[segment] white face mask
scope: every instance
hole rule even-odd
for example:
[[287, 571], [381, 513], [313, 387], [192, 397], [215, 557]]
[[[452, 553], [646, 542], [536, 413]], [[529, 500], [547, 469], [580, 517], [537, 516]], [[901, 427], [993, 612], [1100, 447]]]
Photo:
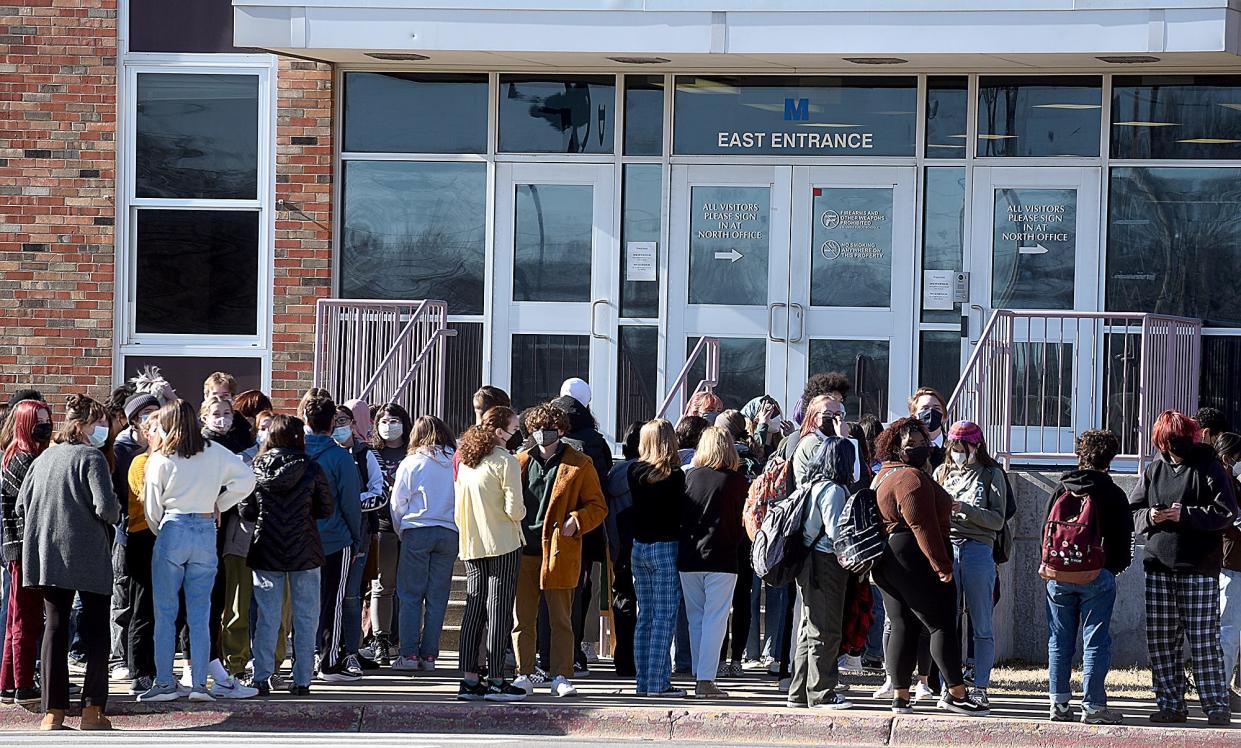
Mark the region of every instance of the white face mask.
[[954, 451], [950, 453], [952, 461], [958, 466], [964, 465], [968, 460], [968, 455], [961, 452]]
[[351, 438], [353, 431], [351, 426], [342, 426], [333, 430], [332, 437], [338, 443], [343, 444]]
[[378, 432], [381, 438], [388, 440], [395, 440], [400, 438], [403, 433], [403, 425], [399, 422], [381, 422], [378, 426]]
[[110, 433], [108, 426], [97, 425], [93, 429], [91, 433], [87, 438], [91, 446], [97, 448], [102, 448], [106, 443]]
[[782, 427], [783, 420], [781, 416], [772, 416], [768, 422], [770, 429], [774, 430], [778, 430]]
[[261, 446], [265, 443], [268, 437], [268, 430], [259, 430], [257, 434], [256, 441], [256, 445]]
[[222, 434], [227, 433], [231, 427], [232, 423], [232, 416], [220, 416], [211, 418], [209, 422], [211, 429], [217, 433]]

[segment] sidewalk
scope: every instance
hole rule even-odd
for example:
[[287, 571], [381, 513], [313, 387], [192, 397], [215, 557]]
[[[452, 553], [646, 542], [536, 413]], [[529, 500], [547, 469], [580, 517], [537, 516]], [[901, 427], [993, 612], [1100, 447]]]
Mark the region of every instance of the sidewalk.
[[[875, 677], [846, 675], [846, 682], [859, 684], [847, 695], [857, 706], [845, 713], [787, 708], [774, 679], [754, 670], [741, 678], [719, 681], [733, 698], [715, 701], [641, 699], [633, 695], [633, 681], [615, 678], [606, 664], [599, 664], [588, 678], [575, 681], [582, 695], [575, 699], [553, 699], [544, 689], [520, 704], [482, 704], [455, 702], [456, 672], [445, 670], [407, 675], [382, 670], [354, 684], [313, 684], [311, 697], [274, 696], [234, 702], [139, 704], [127, 693], [127, 684], [114, 683], [108, 711], [116, 727], [123, 730], [183, 730], [494, 734], [551, 735], [633, 740], [691, 740], [724, 744], [761, 743], [873, 746], [1133, 746], [1156, 748], [1209, 748], [1241, 745], [1241, 724], [1234, 730], [1208, 728], [1195, 704], [1187, 727], [1152, 726], [1147, 720], [1154, 702], [1119, 697], [1111, 705], [1128, 716], [1123, 726], [1107, 727], [1048, 722], [1045, 696], [992, 693], [992, 717], [983, 719], [955, 717], [922, 703], [914, 715], [896, 716], [870, 697]], [[0, 707], [0, 730], [30, 730], [40, 718], [36, 708]], [[446, 653], [443, 663], [455, 663], [457, 657]]]

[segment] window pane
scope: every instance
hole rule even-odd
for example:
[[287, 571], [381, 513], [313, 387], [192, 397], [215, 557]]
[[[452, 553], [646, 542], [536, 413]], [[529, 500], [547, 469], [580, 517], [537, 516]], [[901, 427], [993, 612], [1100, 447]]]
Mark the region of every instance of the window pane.
[[[1041, 343], [1018, 342], [1013, 344], [1013, 399], [1011, 405], [1013, 426], [1046, 427], [1072, 427], [1071, 404], [1073, 392], [1073, 343]], [[1039, 449], [1040, 441], [1027, 442], [1027, 448]]]
[[589, 349], [590, 339], [588, 335], [565, 335], [517, 334], [512, 336], [512, 352], [511, 371], [512, 387], [511, 398], [517, 412], [558, 397], [562, 382], [569, 377], [587, 377], [589, 372]]
[[205, 357], [188, 357], [162, 354], [150, 356], [124, 356], [123, 375], [126, 380], [134, 377], [146, 366], [157, 366], [162, 375], [176, 390], [178, 396], [193, 404], [197, 409], [201, 404], [202, 384], [210, 374], [219, 371], [230, 373], [237, 379], [238, 393], [253, 389], [262, 390], [262, 360], [257, 358]]
[[915, 77], [805, 76], [737, 77], [732, 76], [676, 77], [674, 150], [679, 154], [726, 154], [914, 156], [917, 94]]
[[1015, 309], [1073, 309], [1074, 276], [1076, 241], [1077, 191], [1072, 189], [1022, 189], [1006, 188], [994, 190], [994, 211], [992, 307]]
[[920, 336], [919, 375], [917, 383], [919, 387], [926, 386], [932, 387], [950, 398], [960, 379], [961, 336], [957, 331], [923, 331]]
[[345, 75], [344, 104], [344, 151], [355, 152], [482, 153], [487, 152], [488, 84], [487, 75], [434, 75], [410, 73], [351, 72]]
[[259, 211], [175, 210], [144, 209], [137, 211], [136, 295], [135, 320], [137, 333], [224, 335], [257, 335], [258, 239]]
[[630, 242], [644, 242], [655, 243], [657, 251], [654, 260], [657, 279], [659, 270], [658, 245], [660, 238], [662, 207], [662, 167], [657, 164], [626, 164], [624, 168], [624, 184], [623, 188], [621, 313], [621, 317], [658, 317], [659, 292], [660, 284], [658, 280], [640, 281], [630, 279], [628, 254]]
[[516, 200], [514, 264], [514, 301], [589, 301], [593, 237], [593, 186], [587, 185], [518, 184], [516, 188]]
[[1241, 168], [1114, 168], [1111, 177], [1107, 258], [1106, 309], [1119, 311], [1158, 312], [1201, 318], [1210, 326], [1241, 327], [1241, 305], [1237, 304], [1236, 283], [1241, 274]]
[[[723, 401], [725, 409], [739, 409], [751, 399], [766, 393], [766, 340], [762, 338], [720, 338], [720, 380], [714, 391]], [[691, 392], [706, 375], [705, 354], [691, 368], [688, 381]], [[692, 353], [700, 338], [692, 337], [687, 340], [686, 355]]]
[[625, 76], [625, 118], [624, 151], [625, 155], [646, 155], [657, 156], [662, 154], [663, 136], [664, 76]]
[[[924, 241], [923, 270], [963, 270], [963, 256], [965, 225], [966, 185], [966, 170], [962, 167], [935, 167], [926, 169], [926, 178], [924, 212]], [[923, 322], [959, 322], [961, 315], [961, 303], [953, 303], [953, 310], [925, 310], [921, 312]]]
[[767, 305], [768, 301], [768, 271], [770, 232], [770, 187], [696, 186], [691, 189], [691, 237], [690, 241], [689, 304]]
[[451, 374], [445, 378], [445, 421], [454, 434], [460, 434], [474, 422], [472, 398], [475, 391], [482, 386], [482, 364], [484, 343], [482, 322], [450, 322], [449, 327], [457, 332], [456, 336], [448, 338], [446, 344], [446, 371]]
[[1101, 79], [1094, 77], [1049, 78], [1015, 76], [1011, 77], [984, 77], [980, 78], [977, 155], [1022, 157], [1099, 156], [1101, 105]]
[[506, 152], [564, 153], [586, 153], [609, 154], [613, 152], [614, 128], [615, 77], [611, 76], [566, 76], [554, 78], [507, 75], [500, 78], [499, 120], [499, 151]]
[[629, 424], [635, 421], [645, 422], [654, 416], [664, 395], [657, 390], [658, 348], [658, 328], [654, 326], [620, 326], [619, 331], [619, 343], [616, 439], [620, 440]]
[[928, 78], [926, 121], [926, 157], [931, 158], [966, 158], [967, 129], [968, 83], [965, 77], [932, 77]]
[[809, 367], [811, 373], [839, 371], [848, 375], [853, 387], [846, 400], [847, 420], [858, 420], [862, 415], [871, 414], [886, 422], [888, 415], [889, 340], [841, 340], [811, 339]]
[[252, 75], [156, 74], [143, 73], [137, 76], [136, 159], [135, 184], [136, 197], [252, 199], [257, 198], [258, 148], [258, 99], [259, 77]]
[[[1141, 434], [1138, 429], [1141, 356], [1140, 323], [1136, 326], [1128, 326], [1128, 332], [1106, 332], [1102, 334], [1104, 368], [1103, 414], [1104, 418], [1103, 427], [1119, 436], [1122, 454], [1135, 454]], [[1112, 324], [1120, 322], [1111, 319]]]
[[893, 192], [892, 188], [861, 188], [813, 187], [811, 266], [811, 305], [817, 307], [889, 307], [891, 301]]
[[450, 314], [479, 314], [483, 313], [487, 182], [485, 163], [385, 162], [346, 161], [343, 168], [340, 291], [344, 298], [402, 299], [446, 299]]
[[1215, 407], [1223, 411], [1235, 432], [1241, 427], [1241, 388], [1237, 388], [1237, 372], [1241, 370], [1241, 337], [1213, 336], [1204, 336], [1202, 340], [1202, 370], [1200, 384], [1200, 405]]
[[1113, 158], [1155, 159], [1238, 159], [1241, 155], [1241, 76], [1117, 76], [1113, 81], [1111, 154]]

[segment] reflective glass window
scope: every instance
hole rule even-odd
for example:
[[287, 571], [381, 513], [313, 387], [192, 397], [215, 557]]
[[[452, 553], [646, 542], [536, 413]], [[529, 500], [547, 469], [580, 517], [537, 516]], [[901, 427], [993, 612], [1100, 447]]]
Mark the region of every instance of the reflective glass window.
[[[739, 409], [751, 399], [766, 392], [766, 338], [744, 338], [722, 337], [720, 341], [720, 380], [714, 391], [723, 401], [725, 409]], [[700, 358], [691, 369], [688, 380], [691, 390], [705, 377], [705, 358]], [[686, 355], [690, 354], [699, 341], [697, 336], [687, 340]]]
[[135, 195], [140, 198], [251, 199], [257, 198], [258, 152], [258, 103], [259, 77], [253, 75], [139, 73], [137, 79], [135, 174]]
[[918, 379], [917, 386], [930, 386], [949, 397], [959, 383], [960, 373], [961, 338], [959, 331], [924, 331], [920, 334]]
[[483, 322], [449, 322], [449, 328], [457, 332], [455, 336], [446, 339], [445, 348], [447, 358], [446, 369], [452, 375], [445, 377], [445, 421], [454, 434], [460, 434], [475, 422], [472, 400], [473, 395], [482, 384], [482, 366], [484, 343]]
[[258, 271], [259, 211], [139, 209], [136, 213], [136, 265], [135, 328], [137, 333], [219, 335], [255, 335], [258, 331]]
[[892, 224], [893, 188], [812, 187], [811, 305], [818, 307], [889, 307], [891, 302], [892, 252], [893, 228]]
[[1077, 228], [1077, 191], [1072, 189], [1002, 188], [994, 190], [994, 217], [991, 304], [993, 308], [1024, 309], [1073, 309]]
[[457, 153], [483, 153], [487, 152], [488, 80], [486, 75], [454, 75], [410, 73], [351, 72], [344, 75], [344, 127], [343, 150], [348, 152]]
[[201, 404], [201, 390], [197, 385], [205, 380], [211, 374], [218, 371], [228, 372], [236, 379], [239, 393], [249, 390], [263, 390], [262, 375], [262, 360], [258, 358], [240, 357], [221, 357], [217, 356], [201, 357], [168, 355], [163, 353], [153, 356], [143, 356], [125, 355], [123, 366], [123, 376], [127, 379], [135, 376], [146, 366], [156, 366], [167, 381], [173, 383], [177, 390], [178, 396], [187, 400], [197, 409]]
[[967, 154], [968, 94], [968, 82], [965, 76], [940, 77], [931, 75], [928, 79], [926, 115], [926, 157], [931, 158], [965, 158]]
[[1111, 152], [1112, 158], [1154, 159], [1241, 159], [1241, 76], [1190, 76], [1118, 76], [1113, 79]]
[[585, 153], [608, 154], [613, 152], [614, 130], [615, 76], [565, 76], [553, 78], [539, 76], [505, 75], [500, 78], [499, 105], [499, 151], [506, 152], [548, 153]]
[[546, 402], [559, 396], [561, 385], [568, 377], [580, 377], [590, 370], [590, 336], [585, 335], [514, 334], [512, 338], [511, 360], [512, 400], [514, 408], [518, 413], [531, 406]]
[[518, 184], [516, 188], [516, 201], [513, 294], [514, 301], [568, 302], [589, 300], [590, 292], [593, 237], [593, 187], [588, 185]]
[[659, 248], [662, 208], [662, 167], [658, 164], [625, 164], [622, 209], [621, 317], [658, 317], [659, 293]]
[[344, 298], [407, 299], [446, 299], [450, 314], [479, 314], [483, 313], [487, 182], [485, 163], [395, 162], [346, 161], [344, 165], [344, 182], [341, 201], [343, 221], [341, 236], [340, 287]]
[[980, 79], [977, 120], [978, 134], [977, 156], [1023, 157], [1099, 156], [1102, 99], [1101, 79], [1097, 77], [1073, 77], [1055, 78], [1024, 76], [985, 77]]
[[770, 240], [770, 188], [743, 186], [694, 186], [691, 190], [689, 304], [767, 305], [768, 296], [768, 269]]
[[917, 91], [914, 77], [799, 76], [743, 77], [738, 76], [676, 76], [674, 150], [677, 154], [784, 155], [825, 155], [914, 156]]
[[845, 400], [849, 420], [856, 420], [863, 415], [871, 414], [883, 421], [888, 421], [889, 340], [859, 340], [811, 339], [809, 347], [809, 372], [826, 372], [837, 371], [846, 373], [854, 387]]
[[624, 155], [657, 156], [663, 153], [664, 76], [632, 76], [625, 76], [625, 116]]
[[1234, 431], [1241, 422], [1241, 399], [1238, 395], [1237, 382], [1237, 372], [1241, 370], [1241, 336], [1203, 336], [1202, 343], [1202, 369], [1200, 383], [1200, 405], [1218, 408], [1223, 411]]
[[635, 421], [647, 422], [660, 406], [660, 394], [657, 389], [658, 357], [658, 328], [654, 326], [619, 326], [617, 385], [617, 427], [616, 440], [620, 440], [629, 424]]
[[[966, 170], [962, 167], [933, 167], [926, 169], [925, 177], [923, 239], [923, 270], [963, 271], [966, 193]], [[961, 304], [954, 301], [952, 310], [923, 310], [921, 314], [923, 322], [958, 322], [961, 316]]]
[[[1011, 380], [1013, 388], [1010, 409], [1013, 426], [1066, 428], [1072, 426], [1073, 372], [1073, 343], [1017, 342], [1013, 344]], [[1051, 448], [1056, 436], [1037, 433], [1026, 443], [1026, 448], [1035, 451], [1045, 448]]]
[[1157, 312], [1201, 318], [1210, 326], [1241, 327], [1241, 305], [1237, 304], [1236, 283], [1241, 274], [1241, 168], [1152, 168], [1120, 167], [1112, 169], [1109, 194], [1106, 271], [1106, 309], [1120, 311]]

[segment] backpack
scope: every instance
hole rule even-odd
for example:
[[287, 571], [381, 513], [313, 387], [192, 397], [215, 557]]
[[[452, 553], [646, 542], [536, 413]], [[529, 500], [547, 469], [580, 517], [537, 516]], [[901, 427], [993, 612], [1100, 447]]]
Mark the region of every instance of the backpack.
[[773, 455], [766, 464], [763, 471], [750, 485], [743, 511], [743, 523], [748, 537], [753, 541], [768, 512], [769, 507], [788, 498], [790, 492], [789, 487], [792, 469], [792, 462], [781, 455]]
[[882, 527], [877, 502], [877, 489], [888, 477], [901, 468], [894, 468], [876, 479], [872, 485], [861, 488], [846, 500], [837, 525], [838, 533], [834, 545], [834, 553], [839, 564], [848, 571], [860, 575], [868, 572], [887, 547], [887, 539]]
[[997, 536], [993, 548], [993, 560], [998, 565], [1007, 563], [1012, 555], [1013, 545], [1013, 536], [1010, 523], [1017, 512], [1016, 497], [1007, 474], [1002, 471], [1006, 490], [1005, 522]]
[[1101, 539], [1101, 527], [1094, 500], [1087, 494], [1077, 494], [1066, 490], [1053, 500], [1043, 531], [1042, 552], [1039, 574], [1044, 579], [1076, 584], [1090, 584], [1104, 567], [1106, 558]]
[[751, 554], [751, 563], [754, 571], [768, 586], [782, 586], [792, 583], [801, 571], [811, 549], [803, 541], [803, 530], [816, 484], [808, 481], [785, 499], [768, 504], [764, 517], [755, 534]]

